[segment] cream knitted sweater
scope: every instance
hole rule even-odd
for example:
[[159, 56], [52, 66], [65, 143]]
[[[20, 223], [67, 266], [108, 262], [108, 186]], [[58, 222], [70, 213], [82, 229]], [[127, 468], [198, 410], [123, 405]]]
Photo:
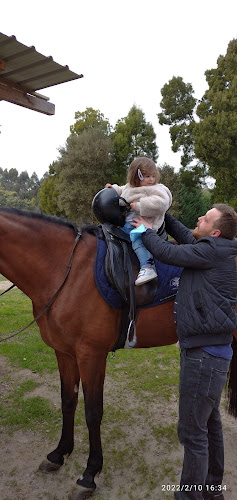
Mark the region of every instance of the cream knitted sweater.
[[142, 216], [148, 222], [152, 224], [152, 228], [156, 231], [158, 230], [164, 221], [165, 212], [168, 210], [171, 205], [172, 201], [172, 195], [169, 189], [164, 185], [159, 183], [151, 186], [147, 186], [131, 187], [128, 183], [123, 186], [118, 186], [116, 183], [111, 186], [115, 189], [119, 196], [121, 196], [129, 203], [136, 202], [136, 213]]

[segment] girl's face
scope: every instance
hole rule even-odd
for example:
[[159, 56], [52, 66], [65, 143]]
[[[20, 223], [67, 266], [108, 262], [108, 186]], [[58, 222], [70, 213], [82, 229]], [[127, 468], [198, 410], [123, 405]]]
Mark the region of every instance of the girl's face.
[[151, 173], [143, 174], [144, 179], [142, 180], [140, 180], [140, 186], [150, 186], [155, 184], [156, 182], [155, 178], [156, 180], [155, 173], [153, 172], [149, 172]]

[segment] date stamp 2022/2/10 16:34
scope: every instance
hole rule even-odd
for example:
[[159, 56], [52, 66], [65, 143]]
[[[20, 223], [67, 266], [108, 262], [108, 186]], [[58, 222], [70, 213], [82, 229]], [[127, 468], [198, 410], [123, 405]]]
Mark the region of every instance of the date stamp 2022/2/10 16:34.
[[220, 493], [224, 491], [227, 491], [227, 486], [225, 485], [206, 485], [204, 486], [200, 484], [200, 485], [195, 484], [191, 485], [187, 485], [183, 484], [184, 485], [174, 484], [163, 484], [162, 487], [162, 491], [176, 492], [180, 491], [180, 492], [184, 491], [187, 492], [196, 491], [210, 493]]

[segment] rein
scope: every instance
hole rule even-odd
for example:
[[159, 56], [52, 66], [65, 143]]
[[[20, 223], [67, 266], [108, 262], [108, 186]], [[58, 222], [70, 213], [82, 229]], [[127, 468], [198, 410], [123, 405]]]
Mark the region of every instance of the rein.
[[[76, 236], [68, 263], [66, 267], [67, 267], [66, 273], [63, 280], [61, 284], [55, 293], [51, 298], [48, 303], [47, 302], [35, 318], [26, 326], [17, 332], [2, 339], [0, 339], [0, 342], [2, 342], [10, 339], [16, 336], [21, 333], [27, 329], [33, 324], [38, 321], [38, 320], [46, 310], [48, 310], [60, 292], [64, 285], [69, 275], [72, 265], [73, 258], [75, 249], [80, 238], [83, 230], [79, 229]], [[2, 295], [15, 285], [13, 285], [7, 290], [0, 295]]]
[[15, 287], [15, 285], [13, 284], [3, 292], [0, 294], [1, 297], [3, 295]]

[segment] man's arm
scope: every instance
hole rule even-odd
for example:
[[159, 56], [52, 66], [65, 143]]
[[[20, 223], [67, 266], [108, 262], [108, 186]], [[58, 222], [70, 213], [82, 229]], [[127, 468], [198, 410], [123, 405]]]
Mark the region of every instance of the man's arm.
[[192, 244], [196, 243], [196, 240], [189, 229], [176, 219], [170, 214], [166, 212], [165, 219], [165, 228], [168, 234], [173, 238], [180, 244]]
[[215, 252], [216, 252], [214, 243], [211, 237], [203, 238], [202, 241], [195, 241], [196, 244], [186, 244], [176, 245], [166, 241], [161, 238], [151, 229], [147, 229], [141, 236], [143, 242], [146, 247], [154, 257], [164, 263], [182, 267], [189, 267], [195, 269], [206, 269], [211, 268], [215, 259]]

